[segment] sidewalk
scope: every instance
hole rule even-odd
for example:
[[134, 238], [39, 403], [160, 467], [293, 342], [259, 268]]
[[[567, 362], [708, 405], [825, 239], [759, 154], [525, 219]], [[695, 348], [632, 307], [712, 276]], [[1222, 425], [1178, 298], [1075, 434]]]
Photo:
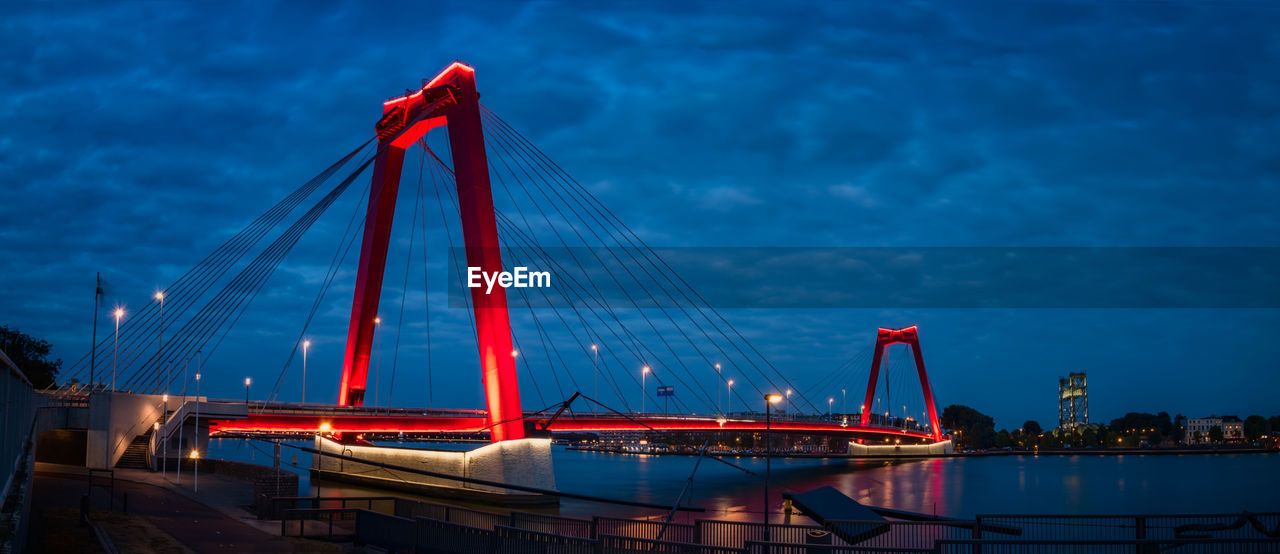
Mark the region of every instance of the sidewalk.
[[[259, 521], [244, 508], [252, 495], [252, 485], [243, 481], [214, 474], [200, 474], [196, 488], [196, 477], [188, 471], [183, 472], [181, 485], [176, 484], [176, 473], [170, 472], [167, 477], [143, 470], [117, 469], [115, 475], [116, 508], [120, 509], [126, 494], [129, 514], [143, 516], [158, 528], [195, 552], [290, 552], [332, 548], [341, 552], [341, 547], [312, 541], [299, 541], [279, 537], [279, 523]], [[33, 514], [43, 509], [78, 509], [81, 496], [87, 491], [88, 471], [82, 467], [36, 463]], [[104, 509], [108, 507], [104, 488], [95, 486], [93, 509]], [[107, 482], [105, 475], [94, 475], [95, 484]]]

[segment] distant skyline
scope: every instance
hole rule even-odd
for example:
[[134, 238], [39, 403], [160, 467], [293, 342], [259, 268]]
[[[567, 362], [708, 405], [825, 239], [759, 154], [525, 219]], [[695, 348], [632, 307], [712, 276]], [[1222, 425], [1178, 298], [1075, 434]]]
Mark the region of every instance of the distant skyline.
[[[95, 271], [111, 282], [116, 303], [132, 312], [255, 216], [370, 136], [382, 103], [458, 59], [475, 66], [483, 102], [537, 144], [652, 245], [677, 247], [1274, 246], [1280, 233], [1280, 72], [1280, 9], [1263, 2], [993, 2], [712, 6], [654, 2], [607, 10], [551, 3], [378, 4], [202, 3], [4, 4], [0, 47], [0, 170], [6, 196], [0, 204], [0, 322], [52, 342], [68, 364], [88, 350]], [[809, 385], [872, 345], [876, 328], [918, 325], [939, 407], [963, 403], [995, 417], [997, 428], [1016, 429], [1026, 418], [1054, 427], [1058, 377], [1088, 371], [1091, 421], [1106, 422], [1129, 411], [1270, 416], [1279, 413], [1280, 309], [1054, 308], [726, 309], [723, 314], [780, 369]], [[211, 360], [203, 390], [209, 395], [242, 398], [244, 377], [265, 389], [280, 373], [360, 192], [353, 189], [306, 236]], [[483, 406], [466, 312], [449, 308], [443, 290], [448, 248], [440, 218], [428, 221], [435, 407], [477, 408]], [[427, 405], [422, 287], [409, 284], [404, 325], [397, 321], [408, 238], [394, 244], [383, 296], [382, 372], [398, 362], [395, 405]], [[308, 397], [335, 401], [354, 275], [348, 260], [312, 326]], [[843, 385], [852, 392], [866, 386], [864, 369]], [[294, 364], [284, 394], [295, 395], [300, 368]], [[839, 386], [807, 392], [823, 405]], [[111, 332], [103, 310], [98, 338]], [[525, 387], [527, 408], [541, 402]]]

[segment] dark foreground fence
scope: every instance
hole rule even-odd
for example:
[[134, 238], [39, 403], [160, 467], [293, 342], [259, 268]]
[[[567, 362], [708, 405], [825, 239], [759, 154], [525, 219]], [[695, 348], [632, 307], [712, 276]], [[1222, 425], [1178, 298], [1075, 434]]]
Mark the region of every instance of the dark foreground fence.
[[395, 497], [290, 497], [273, 499], [271, 512], [281, 519], [281, 534], [350, 541], [392, 552], [590, 554], [647, 552], [694, 554], [1028, 553], [1193, 553], [1280, 552], [1280, 513], [1240, 514], [1095, 516], [1028, 515], [982, 515], [971, 521], [829, 521], [821, 526], [702, 520], [687, 524], [603, 517], [586, 519], [520, 512], [499, 513]]
[[0, 416], [0, 551], [20, 552], [25, 549], [34, 469], [35, 415], [43, 400], [36, 394], [30, 382], [4, 352], [0, 351]]

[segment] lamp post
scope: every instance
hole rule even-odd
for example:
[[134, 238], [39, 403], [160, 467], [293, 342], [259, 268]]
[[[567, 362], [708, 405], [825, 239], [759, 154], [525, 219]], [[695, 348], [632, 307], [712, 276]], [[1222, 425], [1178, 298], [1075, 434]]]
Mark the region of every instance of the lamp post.
[[118, 364], [118, 340], [120, 321], [125, 312], [123, 308], [117, 307], [114, 312], [115, 320], [115, 334], [113, 350], [113, 362], [112, 383], [111, 390], [114, 391], [116, 384], [116, 376]]
[[380, 373], [380, 333], [378, 332], [380, 327], [381, 321], [380, 317], [375, 317], [374, 320], [375, 327], [374, 331], [376, 336], [375, 343], [375, 392], [374, 407], [378, 406]]
[[[598, 344], [592, 344], [591, 348], [593, 355], [593, 365], [594, 383], [593, 400], [597, 403], [599, 402], [598, 385], [599, 378], [598, 363]], [[593, 406], [593, 413], [598, 413], [598, 403]]]
[[307, 359], [308, 351], [311, 341], [309, 340], [304, 340], [303, 345], [303, 362], [302, 385], [302, 403], [306, 404], [306, 385]]
[[791, 415], [790, 408], [790, 397], [793, 391], [791, 389], [787, 389], [785, 392], [786, 408], [788, 415]]
[[[179, 422], [179, 429], [178, 460], [178, 465], [176, 469], [177, 475], [176, 481], [179, 486], [181, 483], [181, 452], [184, 446], [185, 417]], [[187, 379], [190, 357], [184, 361], [183, 383], [182, 392], [182, 401], [181, 406], [185, 407], [187, 400]]]
[[731, 413], [731, 405], [732, 401], [731, 388], [734, 383], [734, 379], [728, 379], [727, 382], [727, 392], [726, 394], [727, 400], [725, 416]]
[[842, 412], [847, 415], [848, 412], [847, 407], [847, 390], [842, 388], [841, 390], [842, 394]]
[[162, 354], [163, 352], [164, 304], [165, 294], [161, 291], [157, 291], [153, 297], [160, 302], [158, 339], [158, 345], [156, 365], [156, 393], [160, 392]]
[[646, 388], [646, 378], [652, 369], [647, 365], [642, 368], [642, 389], [641, 391], [642, 401], [640, 413], [642, 414], [645, 412]]
[[[167, 444], [168, 442], [167, 437], [163, 437], [162, 450], [162, 480], [167, 479]], [[163, 405], [163, 410], [162, 419], [167, 425], [168, 419], [168, 409], [167, 411], [168, 394], [164, 394], [162, 397]]]
[[197, 449], [192, 449], [190, 456], [193, 462], [193, 492], [198, 492], [198, 465], [199, 453]]
[[832, 407], [834, 400], [833, 396], [828, 399], [829, 411], [828, 415], [830, 419], [831, 418], [833, 417]]
[[198, 459], [200, 432], [200, 384], [201, 380], [200, 365], [198, 361], [197, 373], [194, 375], [197, 387], [196, 396], [195, 423], [193, 435], [193, 449], [190, 456], [193, 460], [193, 490], [198, 492]]
[[246, 409], [248, 409], [249, 401], [249, 394], [251, 382], [251, 378], [246, 377], [244, 381], [246, 394]]
[[[719, 391], [718, 387], [716, 387], [717, 393], [717, 410], [723, 415], [723, 402], [721, 399], [721, 394]], [[717, 372], [718, 379], [723, 379], [720, 362], [713, 365]]]
[[769, 493], [769, 481], [771, 470], [771, 458], [772, 454], [771, 441], [771, 406], [783, 400], [783, 396], [778, 394], [764, 394], [766, 413], [766, 428], [765, 432], [766, 450], [766, 473], [764, 483], [764, 503], [763, 507], [764, 519], [764, 536], [766, 542], [770, 540], [769, 517], [770, 514], [769, 507], [770, 498]]

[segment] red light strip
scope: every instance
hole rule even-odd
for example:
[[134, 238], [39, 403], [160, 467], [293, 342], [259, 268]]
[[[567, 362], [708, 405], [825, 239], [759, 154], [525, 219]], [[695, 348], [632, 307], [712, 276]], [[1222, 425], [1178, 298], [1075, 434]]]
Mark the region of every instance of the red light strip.
[[420, 96], [428, 89], [432, 87], [456, 70], [462, 70], [474, 72], [473, 68], [460, 62], [454, 62], [432, 79], [418, 91], [408, 95], [392, 99], [384, 102], [384, 106], [390, 105], [412, 99]]
[[[328, 424], [327, 431], [338, 433], [464, 433], [489, 431], [486, 417], [400, 417], [366, 416], [252, 415], [246, 419], [211, 421], [211, 432], [283, 432], [306, 433], [317, 432], [323, 424]], [[711, 431], [765, 431], [765, 422], [747, 420], [728, 420], [722, 425], [714, 419], [691, 419], [659, 418], [638, 420], [595, 418], [560, 418], [552, 425], [551, 430], [558, 432], [617, 431]], [[868, 434], [903, 437], [929, 438], [930, 434], [886, 428], [850, 426], [844, 427], [836, 424], [782, 421], [772, 423], [769, 427], [770, 431], [829, 434]], [[541, 425], [545, 424], [545, 420], [536, 420]]]

